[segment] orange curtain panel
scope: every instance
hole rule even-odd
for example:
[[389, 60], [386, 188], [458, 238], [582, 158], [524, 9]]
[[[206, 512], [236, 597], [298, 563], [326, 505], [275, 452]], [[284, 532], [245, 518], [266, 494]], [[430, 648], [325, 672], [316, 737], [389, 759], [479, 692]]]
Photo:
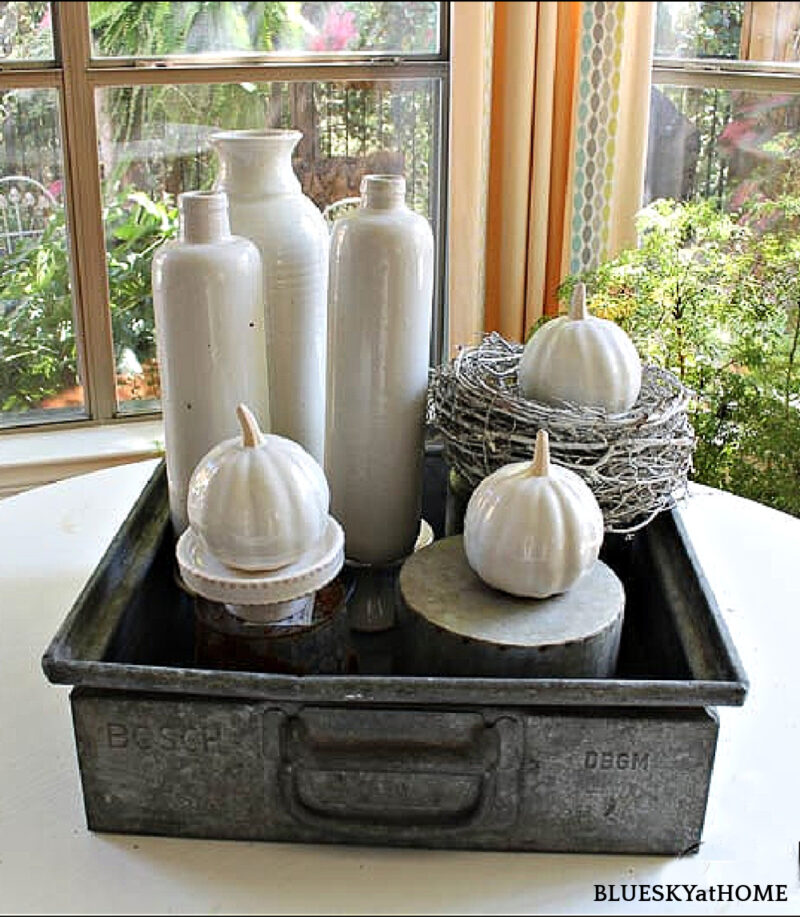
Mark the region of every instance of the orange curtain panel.
[[[523, 340], [538, 317], [558, 311], [557, 288], [568, 273], [583, 270], [635, 242], [634, 215], [640, 207], [645, 166], [655, 3], [535, 2], [455, 3], [453, 8], [453, 100], [451, 130], [450, 347], [476, 343], [484, 331], [496, 330], [511, 339]], [[459, 146], [471, 142], [469, 153]]]
[[548, 278], [558, 284], [561, 253], [564, 240], [564, 207], [572, 134], [576, 44], [578, 37], [580, 3], [504, 3], [496, 3], [492, 111], [492, 127], [486, 250], [485, 327], [517, 341], [542, 312]]

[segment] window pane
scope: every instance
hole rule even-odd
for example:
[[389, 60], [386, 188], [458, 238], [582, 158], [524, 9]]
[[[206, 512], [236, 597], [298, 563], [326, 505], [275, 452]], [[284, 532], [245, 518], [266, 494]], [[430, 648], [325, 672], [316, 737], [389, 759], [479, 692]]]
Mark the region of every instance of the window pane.
[[723, 59], [749, 61], [800, 62], [800, 2], [658, 2], [655, 49], [656, 56], [707, 59]]
[[650, 355], [680, 375], [692, 391], [691, 416], [698, 442], [693, 468], [695, 479], [800, 515], [800, 414], [800, 324], [798, 319], [800, 246], [800, 91], [779, 93], [658, 86], [652, 89], [646, 199], [662, 199], [640, 215], [640, 247], [608, 272], [606, 289], [615, 301], [615, 317], [625, 316], [627, 299], [634, 324], [627, 325]]
[[700, 198], [715, 199], [725, 206], [734, 209], [795, 194], [800, 180], [800, 95], [659, 86], [652, 88], [647, 171], [645, 189], [645, 202], [661, 197], [683, 199]]
[[435, 165], [439, 161], [438, 102], [441, 85], [438, 80], [409, 81], [327, 82], [129, 87], [101, 90], [97, 94], [112, 316], [120, 380], [118, 394], [121, 410], [151, 409], [159, 393], [155, 354], [150, 268], [154, 247], [175, 232], [177, 194], [184, 190], [209, 188], [215, 180], [218, 163], [207, 142], [208, 135], [217, 128], [295, 127], [305, 134], [296, 151], [295, 168], [305, 192], [322, 208], [358, 194], [361, 177], [368, 172], [403, 172], [407, 179], [409, 204], [436, 224], [439, 178]]
[[69, 261], [63, 187], [63, 173], [58, 96], [54, 88], [0, 92], [0, 254], [0, 422], [3, 426], [51, 419], [83, 410], [83, 394], [79, 379], [69, 273]]
[[439, 3], [433, 2], [213, 2], [209, 3], [159, 2], [93, 2], [89, 4], [94, 54], [100, 57], [162, 57], [172, 55], [239, 55], [272, 53], [286, 55], [342, 54], [431, 54], [439, 51]]
[[49, 60], [53, 59], [53, 47], [50, 2], [0, 2], [0, 61], [6, 62], [21, 61]]

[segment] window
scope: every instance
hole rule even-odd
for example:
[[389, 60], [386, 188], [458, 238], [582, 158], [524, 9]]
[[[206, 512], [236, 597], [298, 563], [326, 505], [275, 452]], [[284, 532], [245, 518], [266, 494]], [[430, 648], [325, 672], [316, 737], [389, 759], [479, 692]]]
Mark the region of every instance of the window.
[[795, 159], [800, 149], [800, 2], [658, 2], [657, 11], [647, 177], [644, 202], [660, 197], [684, 200], [695, 198], [712, 199], [734, 208], [752, 195], [771, 197], [797, 182]]
[[0, 428], [56, 421], [105, 421], [158, 411], [159, 388], [150, 286], [152, 252], [175, 232], [177, 193], [214, 184], [218, 164], [206, 140], [214, 128], [297, 127], [305, 133], [294, 164], [304, 190], [322, 209], [357, 192], [361, 176], [368, 171], [403, 171], [407, 177], [410, 205], [431, 219], [439, 251], [432, 359], [440, 359], [444, 345], [445, 178], [449, 60], [448, 4], [427, 2], [196, 3], [191, 2], [0, 3], [0, 409]]
[[698, 442], [694, 465], [696, 479], [800, 516], [800, 201], [800, 2], [659, 2], [657, 12], [645, 202], [655, 202], [641, 214], [639, 254], [617, 267], [629, 277], [638, 269], [645, 278], [636, 290], [647, 327], [646, 349], [677, 372], [693, 391], [692, 416]]

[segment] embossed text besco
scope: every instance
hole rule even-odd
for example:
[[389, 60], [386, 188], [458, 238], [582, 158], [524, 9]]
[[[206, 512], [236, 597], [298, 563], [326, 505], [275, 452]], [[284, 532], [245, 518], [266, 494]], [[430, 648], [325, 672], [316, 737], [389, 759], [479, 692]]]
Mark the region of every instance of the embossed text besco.
[[136, 724], [132, 725], [116, 722], [109, 722], [106, 727], [107, 743], [109, 749], [124, 749], [132, 746], [143, 751], [173, 751], [180, 750], [188, 753], [207, 752], [211, 749], [219, 746], [222, 740], [222, 732], [220, 726], [210, 726], [204, 729], [165, 726], [155, 729], [150, 725]]

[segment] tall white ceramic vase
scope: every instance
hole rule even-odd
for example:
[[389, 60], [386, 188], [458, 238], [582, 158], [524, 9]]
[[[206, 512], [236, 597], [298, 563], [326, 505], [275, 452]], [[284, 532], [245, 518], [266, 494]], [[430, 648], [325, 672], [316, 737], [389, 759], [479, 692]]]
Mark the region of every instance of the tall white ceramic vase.
[[188, 524], [186, 503], [189, 479], [197, 463], [217, 442], [237, 435], [236, 405], [246, 402], [266, 425], [269, 407], [264, 339], [264, 318], [260, 255], [253, 242], [230, 234], [226, 194], [219, 192], [189, 192], [179, 196], [180, 237], [160, 247], [152, 262], [152, 282], [162, 394], [170, 509], [174, 528], [179, 535]]
[[331, 493], [331, 512], [344, 527], [346, 557], [367, 564], [384, 565], [411, 554], [420, 528], [425, 410], [428, 375], [433, 279], [433, 236], [428, 222], [405, 205], [405, 178], [393, 175], [369, 175], [362, 182], [360, 208], [336, 222], [331, 242], [328, 356], [328, 400], [325, 467]]
[[303, 193], [292, 166], [292, 151], [303, 135], [293, 130], [218, 131], [210, 137], [221, 158], [221, 169], [218, 186], [229, 194], [232, 231], [251, 239], [259, 248], [263, 261], [270, 398], [271, 432], [293, 439], [322, 463], [324, 446], [328, 250], [329, 238], [326, 225], [318, 208]]

